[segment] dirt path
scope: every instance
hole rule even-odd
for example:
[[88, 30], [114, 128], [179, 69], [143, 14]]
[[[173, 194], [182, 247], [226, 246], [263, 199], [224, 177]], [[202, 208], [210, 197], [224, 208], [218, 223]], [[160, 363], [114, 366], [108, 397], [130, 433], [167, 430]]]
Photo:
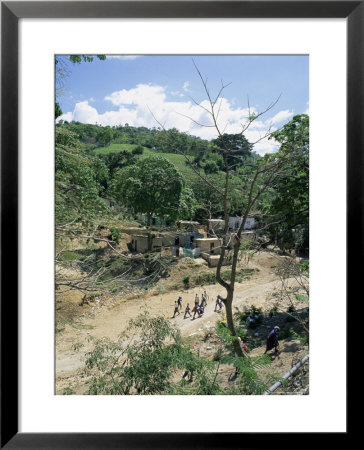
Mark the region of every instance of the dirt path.
[[[130, 319], [136, 317], [145, 308], [153, 315], [160, 314], [174, 322], [181, 330], [182, 335], [187, 336], [204, 332], [206, 328], [213, 326], [221, 313], [214, 312], [215, 300], [218, 294], [224, 295], [226, 291], [219, 285], [210, 285], [190, 289], [180, 292], [173, 292], [128, 300], [122, 299], [115, 302], [109, 309], [105, 308], [95, 311], [93, 317], [86, 316], [81, 318], [75, 325], [66, 325], [65, 330], [56, 338], [56, 374], [57, 382], [73, 376], [83, 367], [85, 353], [91, 349], [92, 343], [87, 340], [90, 335], [96, 338], [108, 337], [115, 340], [126, 328]], [[266, 253], [248, 266], [259, 269], [250, 279], [236, 285], [235, 292], [234, 307], [240, 307], [254, 305], [258, 307], [267, 307], [269, 303], [269, 296], [276, 289], [280, 287], [280, 282], [275, 275], [272, 268], [279, 261], [279, 256]], [[183, 319], [185, 306], [188, 302], [192, 310], [196, 293], [200, 296], [205, 289], [209, 297], [207, 306], [203, 317], [194, 319], [190, 318]], [[180, 294], [183, 298], [181, 313], [173, 319], [174, 302]], [[77, 347], [78, 343], [83, 345], [81, 351]]]

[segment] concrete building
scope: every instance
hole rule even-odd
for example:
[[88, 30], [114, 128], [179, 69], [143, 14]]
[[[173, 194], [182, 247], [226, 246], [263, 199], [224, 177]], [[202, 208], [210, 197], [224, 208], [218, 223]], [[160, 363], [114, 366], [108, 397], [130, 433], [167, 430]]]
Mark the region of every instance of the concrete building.
[[197, 238], [199, 239], [195, 239], [195, 243], [196, 247], [200, 248], [201, 253], [207, 253], [213, 255], [218, 255], [221, 253], [222, 239], [216, 238]]
[[[237, 216], [235, 217], [229, 217], [229, 230], [237, 230], [240, 228], [243, 218], [241, 217]], [[255, 219], [252, 217], [248, 217], [246, 220], [244, 227], [244, 230], [250, 230], [254, 228], [255, 224]]]
[[[254, 231], [243, 231], [241, 234], [240, 241], [241, 243], [249, 240], [252, 241], [256, 239], [256, 232]], [[236, 242], [235, 238], [237, 234], [238, 233], [230, 232], [224, 239], [224, 244], [228, 246], [228, 248], [232, 248], [233, 247], [235, 242]]]
[[163, 242], [163, 237], [153, 237], [150, 235], [139, 235], [132, 235], [130, 244], [132, 251], [143, 253], [150, 251], [161, 251]]
[[[207, 261], [209, 265], [209, 267], [217, 267], [220, 257], [220, 255], [211, 255], [207, 253], [201, 253], [201, 257]], [[223, 266], [227, 265], [231, 265], [231, 260], [227, 257], [225, 257], [223, 261]]]
[[178, 233], [178, 234], [175, 239], [175, 244], [176, 246], [187, 247], [191, 247], [195, 246], [195, 243], [196, 239], [200, 239], [204, 237], [202, 234], [195, 231], [192, 231], [188, 232], [184, 232]]

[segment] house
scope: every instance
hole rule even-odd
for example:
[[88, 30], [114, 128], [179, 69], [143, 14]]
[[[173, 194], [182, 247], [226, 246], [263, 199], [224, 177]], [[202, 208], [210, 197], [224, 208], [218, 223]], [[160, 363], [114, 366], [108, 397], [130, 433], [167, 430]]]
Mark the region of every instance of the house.
[[[218, 263], [220, 259], [220, 255], [210, 255], [206, 253], [201, 253], [201, 257], [207, 261], [209, 265], [209, 267], [217, 267]], [[223, 266], [230, 265], [231, 265], [231, 259], [229, 256], [225, 256], [222, 264]]]
[[[229, 217], [229, 229], [230, 231], [234, 230], [238, 230], [240, 228], [243, 218], [238, 216], [234, 217]], [[252, 217], [247, 217], [244, 227], [244, 230], [250, 230], [254, 228], [255, 223], [255, 219]]]
[[[250, 241], [255, 241], [257, 237], [257, 233], [254, 231], [243, 231], [241, 234], [240, 239], [240, 243], [242, 243], [249, 240]], [[230, 232], [224, 239], [224, 243], [227, 247], [231, 249], [234, 245], [236, 242], [236, 237], [237, 233]]]
[[150, 234], [146, 235], [141, 234], [137, 235], [131, 235], [131, 240], [130, 244], [131, 250], [136, 252], [143, 253], [150, 251], [161, 251], [163, 242], [163, 238], [161, 237], [154, 236]]
[[221, 253], [222, 239], [216, 238], [197, 238], [199, 239], [195, 239], [195, 246], [199, 248], [200, 248], [201, 254], [204, 253], [213, 254], [217, 255]]

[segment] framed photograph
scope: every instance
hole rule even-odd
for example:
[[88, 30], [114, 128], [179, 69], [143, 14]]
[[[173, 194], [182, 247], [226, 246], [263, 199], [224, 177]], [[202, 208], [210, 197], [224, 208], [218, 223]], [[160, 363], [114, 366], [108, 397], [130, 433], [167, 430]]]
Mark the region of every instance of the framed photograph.
[[[5, 448], [212, 448], [253, 447], [275, 437], [288, 446], [293, 432], [304, 439], [335, 432], [337, 440], [348, 438], [347, 387], [348, 301], [360, 278], [353, 251], [362, 248], [363, 48], [364, 7], [362, 1], [223, 1], [1, 2], [1, 446]], [[252, 256], [256, 265], [240, 266], [241, 254]], [[258, 247], [265, 250], [264, 256], [254, 256]], [[248, 355], [249, 367], [240, 362]], [[246, 279], [251, 290], [241, 286]], [[310, 156], [308, 160], [308, 119]]]

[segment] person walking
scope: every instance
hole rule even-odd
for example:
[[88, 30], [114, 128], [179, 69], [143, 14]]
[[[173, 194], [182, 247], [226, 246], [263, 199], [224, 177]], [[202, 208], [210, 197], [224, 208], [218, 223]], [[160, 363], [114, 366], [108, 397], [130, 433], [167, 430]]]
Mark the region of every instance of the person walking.
[[189, 317], [191, 317], [190, 309], [189, 304], [190, 303], [187, 303], [187, 305], [185, 309], [184, 320], [186, 317], [188, 313]]
[[197, 303], [197, 307], [195, 303], [194, 309], [193, 307], [194, 316], [193, 314], [193, 319], [195, 319], [196, 313], [197, 313], [200, 318], [199, 306]]
[[177, 314], [179, 315], [180, 314], [179, 310], [178, 301], [175, 301], [174, 306], [174, 314], [172, 318], [174, 318], [176, 315]]
[[203, 301], [199, 307], [199, 311], [198, 309], [199, 315], [200, 318], [204, 313], [204, 310]]
[[198, 294], [196, 294], [194, 302], [196, 308], [198, 308], [199, 304], [199, 299]]
[[202, 300], [201, 304], [204, 306], [207, 306], [207, 299], [208, 297], [206, 291], [205, 289], [202, 295]]
[[182, 309], [182, 296], [179, 296], [177, 300], [179, 309]]
[[265, 354], [270, 350], [274, 348], [275, 348], [275, 353], [277, 353], [279, 345], [278, 338], [278, 331], [281, 329], [277, 326], [275, 326], [271, 332], [269, 334], [267, 338], [266, 349], [264, 353]]
[[216, 299], [214, 312], [217, 312], [217, 308], [219, 307], [220, 303], [220, 299], [219, 294]]

